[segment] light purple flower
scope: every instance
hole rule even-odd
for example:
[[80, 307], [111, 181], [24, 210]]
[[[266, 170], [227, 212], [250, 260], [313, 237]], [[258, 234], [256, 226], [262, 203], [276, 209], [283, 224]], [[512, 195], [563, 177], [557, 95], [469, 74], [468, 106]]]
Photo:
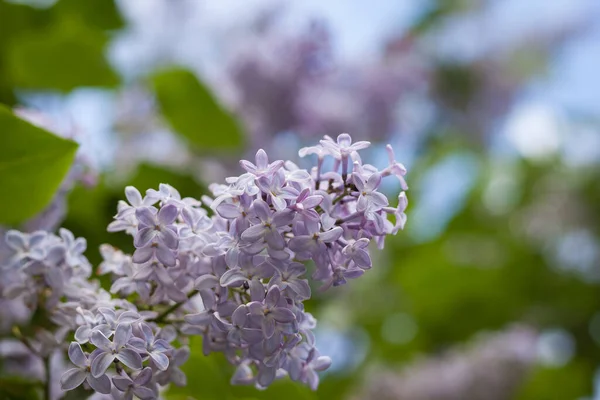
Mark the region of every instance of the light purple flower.
[[139, 230], [134, 239], [134, 244], [138, 249], [146, 246], [150, 243], [161, 243], [171, 249], [176, 249], [178, 244], [177, 230], [173, 224], [178, 214], [178, 210], [176, 206], [170, 204], [163, 207], [155, 214], [150, 207], [146, 207], [140, 208], [136, 210], [136, 216], [140, 222], [139, 226]]
[[317, 372], [323, 371], [329, 368], [332, 362], [330, 357], [324, 356], [320, 356], [316, 348], [307, 349], [306, 346], [299, 346], [296, 350], [297, 355], [290, 360], [289, 373], [292, 380], [306, 382], [312, 390], [316, 390], [319, 382], [319, 378]]
[[69, 358], [78, 368], [69, 369], [61, 376], [61, 389], [66, 391], [74, 389], [79, 386], [85, 381], [98, 393], [107, 394], [111, 393], [111, 383], [107, 375], [103, 373], [95, 377], [91, 374], [90, 359], [83, 352], [79, 343], [73, 342], [69, 345], [68, 354]]
[[114, 376], [112, 380], [114, 385], [119, 391], [123, 392], [122, 400], [132, 400], [134, 395], [140, 399], [144, 400], [157, 398], [156, 393], [152, 390], [144, 385], [148, 384], [152, 378], [152, 372], [151, 368], [147, 367], [140, 371], [133, 380], [127, 375]]
[[396, 176], [400, 183], [402, 190], [408, 190], [408, 186], [404, 177], [406, 175], [407, 171], [403, 164], [396, 161], [393, 149], [389, 143], [386, 147], [387, 155], [388, 153], [389, 166], [382, 172], [383, 176], [392, 175]]
[[368, 238], [362, 238], [357, 240], [353, 243], [346, 246], [342, 251], [342, 252], [349, 260], [353, 261], [356, 266], [363, 269], [367, 269], [371, 268], [372, 262], [370, 256], [368, 252], [368, 246], [370, 242]]
[[255, 301], [248, 304], [249, 313], [260, 320], [262, 332], [266, 338], [271, 338], [275, 332], [276, 326], [279, 323], [289, 323], [294, 321], [295, 317], [292, 311], [286, 307], [285, 299], [281, 297], [280, 289], [276, 286], [272, 286], [269, 290], [266, 295], [263, 303]]
[[277, 250], [283, 249], [285, 245], [285, 241], [282, 234], [278, 228], [288, 225], [293, 220], [294, 216], [291, 210], [285, 210], [272, 213], [267, 203], [260, 199], [256, 199], [253, 204], [253, 211], [258, 219], [257, 224], [251, 226], [242, 233], [241, 238], [246, 241], [252, 243], [264, 240], [270, 248]]
[[45, 257], [45, 252], [43, 242], [47, 238], [47, 233], [42, 231], [37, 231], [30, 234], [24, 233], [14, 230], [9, 230], [5, 235], [5, 240], [8, 246], [15, 252], [7, 263], [6, 266], [18, 266], [29, 259], [39, 261]]
[[274, 174], [278, 170], [283, 166], [284, 162], [283, 160], [279, 160], [269, 163], [268, 157], [266, 153], [263, 149], [259, 149], [256, 154], [255, 160], [256, 165], [246, 160], [241, 160], [240, 163], [241, 167], [250, 173], [256, 176], [266, 176]]
[[361, 175], [355, 172], [353, 175], [353, 181], [358, 191], [359, 195], [356, 206], [357, 211], [362, 212], [369, 210], [370, 211], [375, 211], [380, 209], [383, 207], [388, 205], [388, 199], [381, 193], [376, 191], [381, 182], [381, 175], [378, 173], [371, 174], [366, 181], [364, 179]]
[[128, 367], [134, 369], [142, 369], [142, 359], [138, 352], [130, 348], [126, 347], [129, 340], [132, 334], [132, 328], [130, 324], [121, 324], [117, 326], [112, 343], [101, 331], [94, 331], [90, 338], [91, 343], [95, 345], [99, 350], [91, 363], [91, 373], [93, 377], [98, 377], [104, 374], [115, 359], [121, 362]]
[[139, 350], [145, 351], [152, 360], [158, 369], [163, 371], [167, 369], [169, 365], [169, 359], [166, 354], [171, 350], [171, 346], [164, 339], [156, 338], [150, 327], [145, 323], [140, 323], [139, 326], [141, 337], [134, 336], [129, 341], [129, 345], [130, 345]]

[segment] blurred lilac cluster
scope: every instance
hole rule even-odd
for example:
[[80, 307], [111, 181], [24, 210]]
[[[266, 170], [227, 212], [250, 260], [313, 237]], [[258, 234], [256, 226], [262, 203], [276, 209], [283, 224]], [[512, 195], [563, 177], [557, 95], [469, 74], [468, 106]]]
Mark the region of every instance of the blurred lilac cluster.
[[515, 398], [520, 386], [536, 363], [538, 334], [535, 329], [525, 325], [515, 325], [498, 332], [479, 334], [471, 343], [450, 349], [441, 356], [419, 359], [400, 371], [386, 370], [372, 374], [364, 391], [354, 398], [358, 399], [430, 400], [439, 399], [460, 400], [464, 399], [483, 400], [499, 400]]
[[303, 301], [312, 297], [304, 261], [312, 260], [315, 266], [312, 278], [323, 283], [323, 288], [341, 285], [362, 275], [372, 264], [368, 246], [372, 240], [382, 249], [386, 235], [395, 234], [405, 225], [407, 200], [403, 191], [395, 208], [379, 190], [382, 178], [393, 176], [400, 180], [403, 190], [407, 189], [404, 166], [396, 161], [392, 149], [388, 146], [389, 164], [383, 171], [361, 161], [358, 151], [370, 146], [368, 142], [353, 142], [349, 134], [340, 134], [336, 140], [326, 136], [318, 145], [301, 149], [300, 156], [316, 155], [316, 166], [309, 172], [288, 161], [271, 161], [263, 150], [258, 151], [254, 162], [243, 160], [239, 163], [246, 172], [221, 184], [210, 185], [213, 196], [201, 199], [183, 198], [172, 186], [161, 184], [159, 190], [149, 189], [144, 196], [132, 186], [126, 189], [127, 202], [121, 201], [109, 231], [124, 231], [134, 238], [135, 253], [128, 255], [108, 245], [102, 245], [103, 262], [97, 272], [113, 276], [111, 295], [89, 280], [91, 267], [83, 255], [86, 240], [76, 239], [63, 228], [60, 238], [42, 231], [27, 235], [13, 230], [6, 236], [14, 256], [2, 269], [3, 276], [15, 281], [6, 288], [4, 295], [21, 298], [33, 309], [43, 310], [55, 348], [63, 346], [69, 332], [75, 332], [67, 354], [76, 367], [64, 373], [61, 380], [63, 390], [72, 390], [83, 383], [100, 393], [129, 397], [157, 398], [159, 387], [171, 382], [183, 386], [187, 379], [179, 368], [190, 353], [186, 346], [174, 347], [172, 343], [186, 344], [190, 336], [201, 335], [204, 353], [221, 352], [238, 368], [230, 381], [234, 384], [252, 384], [260, 388], [268, 387], [275, 378], [287, 375], [316, 389], [319, 379], [317, 373], [328, 368], [332, 360], [319, 354], [312, 331], [316, 325], [316, 319], [304, 309]]

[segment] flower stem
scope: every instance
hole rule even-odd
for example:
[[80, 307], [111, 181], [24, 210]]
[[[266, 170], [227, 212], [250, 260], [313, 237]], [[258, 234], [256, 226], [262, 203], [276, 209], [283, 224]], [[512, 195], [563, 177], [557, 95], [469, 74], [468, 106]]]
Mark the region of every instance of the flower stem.
[[44, 400], [50, 400], [51, 398], [51, 386], [50, 388], [51, 382], [50, 360], [50, 355], [43, 357], [43, 359], [45, 372], [44, 393]]
[[[162, 323], [165, 321], [166, 317], [185, 303], [185, 301], [183, 302], [175, 303], [157, 316], [157, 317], [150, 320], [148, 321], [158, 323]], [[199, 293], [198, 290], [194, 290], [187, 295], [187, 299], [189, 299], [195, 295]]]

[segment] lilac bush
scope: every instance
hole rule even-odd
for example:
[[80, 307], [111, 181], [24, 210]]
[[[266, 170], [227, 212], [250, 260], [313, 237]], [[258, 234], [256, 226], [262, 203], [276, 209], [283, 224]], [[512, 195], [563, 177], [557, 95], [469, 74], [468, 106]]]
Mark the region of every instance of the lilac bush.
[[[158, 398], [159, 389], [169, 384], [185, 385], [186, 377], [180, 368], [189, 355], [188, 337], [200, 334], [205, 355], [221, 351], [236, 368], [230, 382], [264, 388], [284, 375], [308, 385], [314, 390], [319, 384], [318, 372], [328, 369], [331, 359], [318, 353], [313, 332], [317, 322], [302, 304], [312, 296], [307, 273], [324, 288], [345, 284], [347, 279], [355, 279], [372, 267], [369, 245], [372, 240], [382, 249], [385, 236], [395, 234], [405, 226], [406, 195], [402, 192], [395, 208], [379, 190], [382, 178], [395, 176], [406, 190], [405, 168], [395, 160], [390, 148], [390, 165], [382, 170], [361, 161], [358, 151], [369, 146], [368, 141], [353, 142], [349, 134], [340, 134], [336, 140], [326, 136], [318, 145], [300, 150], [302, 156], [316, 155], [316, 164], [309, 172], [288, 161], [271, 161], [264, 150], [258, 150], [254, 162], [241, 160], [242, 174], [210, 187], [213, 197], [182, 198], [175, 188], [162, 183], [158, 190], [149, 189], [144, 196], [134, 187], [125, 188], [127, 202], [119, 201], [116, 218], [108, 227], [109, 232], [123, 231], [132, 237], [136, 251], [130, 256], [107, 244], [100, 247], [104, 260], [96, 272], [112, 276], [110, 294], [91, 279], [92, 267], [83, 254], [87, 243], [61, 228], [59, 236], [46, 232], [22, 233], [10, 230], [5, 237], [14, 254], [0, 270], [6, 297], [22, 299], [43, 321], [32, 337], [15, 326], [13, 334], [41, 357], [56, 349], [65, 349], [74, 366], [60, 377], [62, 390], [72, 390], [80, 385], [119, 398]], [[329, 156], [333, 162], [323, 162]]]

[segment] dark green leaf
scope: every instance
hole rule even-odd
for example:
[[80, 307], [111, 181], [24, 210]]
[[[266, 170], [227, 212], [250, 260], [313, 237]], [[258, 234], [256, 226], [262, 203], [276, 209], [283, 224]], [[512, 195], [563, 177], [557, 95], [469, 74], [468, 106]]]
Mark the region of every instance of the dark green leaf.
[[232, 115], [220, 105], [208, 88], [200, 82], [191, 72], [181, 69], [173, 69], [155, 74], [152, 79], [158, 102], [164, 116], [174, 130], [187, 139], [201, 151], [228, 150], [239, 148], [243, 143], [243, 137], [239, 125]]
[[77, 147], [75, 142], [61, 138], [29, 123], [17, 117], [7, 108], [0, 106], [0, 135], [2, 142], [0, 149], [0, 184], [3, 194], [0, 198], [0, 224], [17, 224], [31, 217], [41, 210], [49, 203], [62, 181], [73, 161]]
[[84, 1], [76, 0], [59, 0], [51, 10], [59, 17], [66, 15], [75, 15], [80, 17], [85, 21], [86, 25], [93, 26], [105, 30], [114, 30], [120, 28], [125, 24], [118, 10], [114, 0], [88, 0]]
[[65, 19], [41, 32], [34, 32], [20, 36], [11, 41], [7, 53], [7, 70], [14, 82], [14, 86], [23, 89], [54, 89], [66, 92], [80, 86], [115, 86], [118, 82], [118, 78], [107, 63], [104, 54], [104, 49], [107, 39], [103, 32], [85, 25], [83, 21], [77, 19]]
[[41, 392], [40, 388], [42, 387], [40, 382], [32, 381], [16, 376], [0, 376], [0, 400], [36, 400], [40, 399], [39, 393]]

